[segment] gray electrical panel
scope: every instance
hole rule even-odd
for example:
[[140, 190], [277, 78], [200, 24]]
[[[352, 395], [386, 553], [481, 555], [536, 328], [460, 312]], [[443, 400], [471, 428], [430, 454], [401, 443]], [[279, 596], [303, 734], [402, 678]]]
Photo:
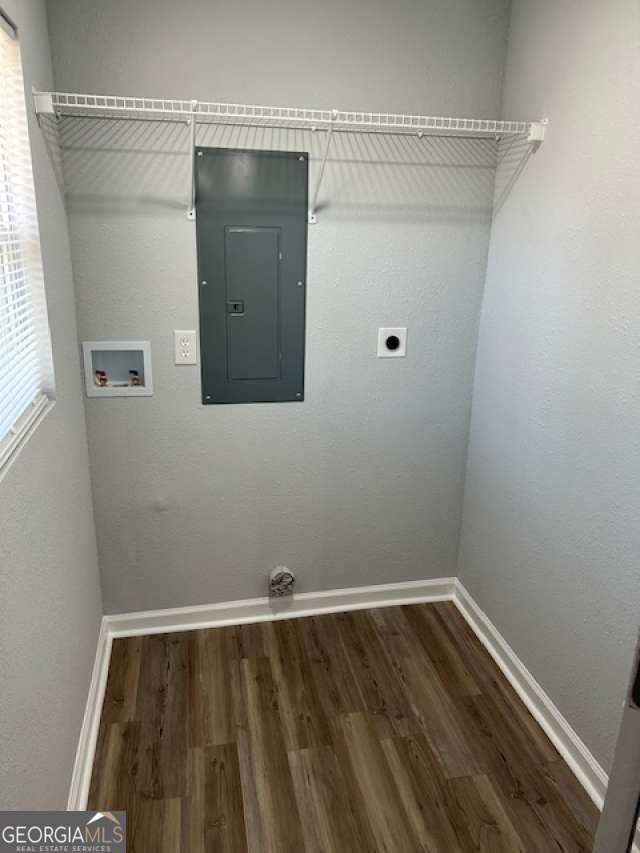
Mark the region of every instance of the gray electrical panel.
[[278, 152], [212, 148], [196, 148], [196, 222], [198, 257], [202, 398], [203, 404], [296, 401], [304, 399], [304, 371], [308, 158], [306, 153]]

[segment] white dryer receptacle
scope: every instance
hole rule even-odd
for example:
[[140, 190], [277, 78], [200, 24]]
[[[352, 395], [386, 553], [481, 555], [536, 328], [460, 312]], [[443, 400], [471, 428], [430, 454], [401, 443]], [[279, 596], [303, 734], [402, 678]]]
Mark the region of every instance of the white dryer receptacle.
[[378, 337], [377, 356], [380, 358], [397, 358], [406, 356], [407, 340], [407, 327], [386, 327], [378, 329]]

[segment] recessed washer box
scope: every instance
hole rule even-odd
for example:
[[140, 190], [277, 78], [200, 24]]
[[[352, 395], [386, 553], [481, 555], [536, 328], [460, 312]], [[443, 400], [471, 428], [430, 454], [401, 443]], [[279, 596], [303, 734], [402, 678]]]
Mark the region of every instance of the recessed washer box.
[[386, 327], [378, 329], [378, 337], [377, 356], [380, 358], [397, 358], [406, 356], [407, 336], [407, 327]]
[[[150, 341], [86, 341], [82, 343], [83, 350], [86, 391], [88, 397], [143, 396], [151, 396], [153, 392]], [[101, 377], [105, 379], [101, 385]]]

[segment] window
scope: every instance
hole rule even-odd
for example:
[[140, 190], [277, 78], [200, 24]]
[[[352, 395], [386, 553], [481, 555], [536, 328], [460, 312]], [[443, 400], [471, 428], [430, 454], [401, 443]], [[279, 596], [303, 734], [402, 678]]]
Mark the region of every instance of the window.
[[15, 30], [0, 14], [0, 475], [42, 417], [53, 397], [53, 368], [44, 287], [24, 88], [19, 45]]

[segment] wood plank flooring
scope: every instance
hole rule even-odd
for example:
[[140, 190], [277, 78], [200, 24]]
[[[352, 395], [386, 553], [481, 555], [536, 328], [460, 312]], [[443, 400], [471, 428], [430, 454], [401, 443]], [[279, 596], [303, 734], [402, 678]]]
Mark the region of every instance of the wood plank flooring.
[[129, 853], [390, 853], [574, 853], [590, 851], [598, 812], [452, 603], [399, 607], [114, 641], [89, 800], [91, 809], [127, 810]]

